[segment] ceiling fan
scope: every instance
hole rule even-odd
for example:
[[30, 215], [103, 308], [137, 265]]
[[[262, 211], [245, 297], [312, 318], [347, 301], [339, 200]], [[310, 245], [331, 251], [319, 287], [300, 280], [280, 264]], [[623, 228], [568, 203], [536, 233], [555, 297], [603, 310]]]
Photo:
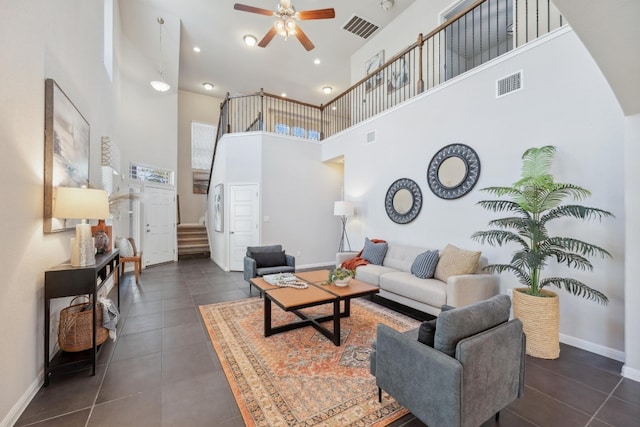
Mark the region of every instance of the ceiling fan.
[[291, 36], [295, 36], [308, 52], [312, 50], [315, 46], [295, 21], [300, 20], [325, 19], [330, 19], [335, 17], [335, 10], [331, 8], [301, 11], [296, 11], [290, 0], [280, 0], [275, 11], [255, 7], [237, 3], [233, 6], [235, 10], [276, 17], [276, 20], [273, 26], [257, 45], [261, 47], [266, 47], [276, 34], [280, 34], [286, 39]]

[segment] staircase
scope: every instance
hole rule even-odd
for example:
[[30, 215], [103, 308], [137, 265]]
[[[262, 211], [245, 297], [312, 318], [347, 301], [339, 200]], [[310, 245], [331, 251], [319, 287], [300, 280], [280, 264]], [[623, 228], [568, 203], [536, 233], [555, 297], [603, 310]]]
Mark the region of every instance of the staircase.
[[177, 229], [178, 251], [178, 259], [193, 258], [208, 258], [210, 255], [210, 250], [207, 232], [205, 225], [195, 224], [179, 224]]

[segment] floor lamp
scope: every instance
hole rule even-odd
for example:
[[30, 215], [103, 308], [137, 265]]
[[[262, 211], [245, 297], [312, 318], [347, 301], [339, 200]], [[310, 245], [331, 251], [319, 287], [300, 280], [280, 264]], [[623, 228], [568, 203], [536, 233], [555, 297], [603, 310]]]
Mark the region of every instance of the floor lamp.
[[348, 251], [351, 251], [350, 243], [347, 234], [346, 229], [346, 225], [348, 217], [354, 215], [354, 208], [352, 203], [347, 201], [336, 201], [334, 204], [334, 215], [340, 217], [342, 224], [342, 232], [338, 252], [342, 252], [345, 251], [345, 240], [346, 240]]
[[71, 238], [71, 265], [77, 267], [90, 266], [95, 264], [95, 247], [91, 232], [91, 227], [86, 220], [91, 219], [106, 219], [109, 215], [108, 194], [103, 190], [82, 188], [58, 187], [56, 190], [53, 211], [53, 217], [59, 218], [82, 219], [81, 223], [76, 225], [76, 231], [75, 238]]

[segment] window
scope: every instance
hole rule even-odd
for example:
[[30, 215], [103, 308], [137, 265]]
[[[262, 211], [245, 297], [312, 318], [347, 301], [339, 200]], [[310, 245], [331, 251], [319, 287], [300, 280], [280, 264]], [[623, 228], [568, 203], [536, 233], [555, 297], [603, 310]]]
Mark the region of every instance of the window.
[[104, 8], [103, 49], [103, 59], [104, 65], [110, 80], [113, 82], [113, 0], [104, 0]]
[[192, 169], [210, 170], [213, 157], [217, 127], [215, 126], [197, 122], [192, 122], [191, 129], [191, 165]]
[[129, 176], [131, 180], [155, 182], [170, 185], [174, 185], [174, 172], [169, 170], [152, 166], [136, 163], [130, 163], [129, 168]]

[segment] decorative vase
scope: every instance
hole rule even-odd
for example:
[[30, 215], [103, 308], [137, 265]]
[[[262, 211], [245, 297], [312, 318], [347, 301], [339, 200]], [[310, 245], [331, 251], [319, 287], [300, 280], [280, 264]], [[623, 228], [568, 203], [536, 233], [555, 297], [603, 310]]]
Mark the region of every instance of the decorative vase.
[[91, 227], [92, 234], [95, 240], [95, 248], [97, 254], [109, 253], [112, 249], [112, 227], [105, 224], [105, 220], [98, 220], [98, 224]]
[[334, 284], [339, 287], [343, 287], [348, 286], [348, 285], [350, 278], [347, 278], [343, 279], [335, 279]]
[[560, 353], [559, 342], [559, 298], [557, 294], [551, 291], [545, 290], [539, 290], [544, 297], [534, 296], [527, 294], [528, 288], [515, 288], [513, 291], [513, 313], [515, 318], [519, 318], [523, 324], [523, 329], [526, 336], [526, 353], [533, 357], [548, 359], [557, 359]]

